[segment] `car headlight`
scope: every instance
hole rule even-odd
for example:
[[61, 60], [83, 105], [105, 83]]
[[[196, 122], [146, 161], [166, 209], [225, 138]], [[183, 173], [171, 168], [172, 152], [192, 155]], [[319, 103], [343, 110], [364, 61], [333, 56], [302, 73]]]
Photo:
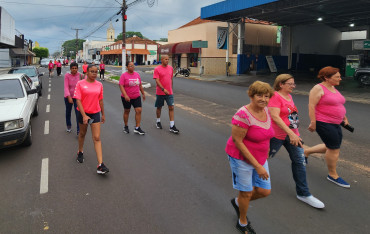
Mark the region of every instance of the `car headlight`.
[[39, 85], [39, 81], [33, 81], [34, 85], [37, 86]]
[[23, 119], [17, 119], [19, 120], [14, 120], [5, 122], [4, 125], [4, 130], [6, 131], [13, 130], [18, 128], [22, 128], [24, 127], [24, 123]]

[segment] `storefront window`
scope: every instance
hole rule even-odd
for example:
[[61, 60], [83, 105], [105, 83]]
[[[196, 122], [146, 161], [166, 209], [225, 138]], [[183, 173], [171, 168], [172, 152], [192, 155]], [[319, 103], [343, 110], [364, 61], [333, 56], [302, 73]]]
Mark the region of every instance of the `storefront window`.
[[188, 54], [189, 64], [190, 67], [197, 67], [198, 65], [198, 54], [196, 53], [190, 53], [192, 54]]

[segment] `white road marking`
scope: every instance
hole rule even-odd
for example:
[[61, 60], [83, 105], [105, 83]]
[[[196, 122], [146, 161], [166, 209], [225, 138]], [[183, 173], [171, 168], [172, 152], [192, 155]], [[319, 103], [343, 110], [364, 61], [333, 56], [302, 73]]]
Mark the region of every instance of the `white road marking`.
[[46, 112], [49, 113], [50, 111], [50, 105], [47, 105], [46, 108]]
[[49, 120], [46, 120], [45, 123], [44, 129], [44, 133], [45, 135], [49, 134]]
[[46, 99], [50, 100], [50, 94], [48, 94], [48, 98]]
[[40, 186], [40, 194], [44, 194], [48, 192], [48, 169], [49, 159], [47, 158], [43, 158], [45, 159], [42, 159], [41, 171]]
[[51, 84], [49, 84], [49, 87], [51, 87]]
[[51, 88], [50, 89], [49, 87], [48, 92], [51, 92]]

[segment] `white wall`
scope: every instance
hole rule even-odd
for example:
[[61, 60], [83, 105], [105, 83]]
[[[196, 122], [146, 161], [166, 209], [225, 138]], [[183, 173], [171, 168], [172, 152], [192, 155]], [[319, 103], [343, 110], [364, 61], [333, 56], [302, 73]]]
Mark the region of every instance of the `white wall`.
[[0, 67], [11, 67], [11, 59], [9, 53], [9, 49], [0, 49]]

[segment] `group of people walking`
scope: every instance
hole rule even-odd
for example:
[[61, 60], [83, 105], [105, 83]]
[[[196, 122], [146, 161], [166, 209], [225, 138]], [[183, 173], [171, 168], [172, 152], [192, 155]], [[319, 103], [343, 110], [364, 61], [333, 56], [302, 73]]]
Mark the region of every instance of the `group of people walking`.
[[[68, 134], [72, 131], [71, 113], [73, 106], [75, 111], [78, 140], [77, 162], [84, 163], [84, 158], [83, 149], [86, 132], [89, 124], [91, 127], [92, 135], [98, 163], [97, 170], [97, 174], [104, 174], [110, 171], [103, 162], [102, 149], [100, 135], [100, 124], [105, 122], [105, 116], [103, 98], [103, 84], [97, 81], [98, 67], [94, 64], [87, 65], [85, 62], [83, 67], [83, 75], [78, 72], [78, 64], [74, 62], [70, 64], [70, 72], [66, 73], [64, 81], [64, 99], [66, 111], [65, 117]], [[133, 62], [127, 62], [127, 72], [123, 73], [120, 78], [119, 83], [121, 94], [121, 100], [124, 108], [123, 117], [124, 124], [123, 129], [124, 133], [129, 133], [128, 121], [131, 105], [135, 111], [135, 124], [134, 133], [141, 135], [145, 134], [140, 125], [141, 121], [142, 102], [141, 96], [145, 102], [145, 94], [139, 73], [135, 72]], [[174, 101], [172, 88], [173, 82], [173, 68], [168, 63], [168, 56], [162, 56], [162, 65], [155, 68], [153, 77], [156, 81], [157, 85], [157, 95], [155, 104], [157, 120], [155, 126], [160, 129], [163, 129], [160, 120], [161, 110], [166, 100], [169, 109], [170, 125], [169, 131], [178, 135], [179, 131], [174, 124]], [[103, 70], [103, 80], [105, 67], [100, 65], [100, 71]]]
[[[272, 88], [268, 83], [256, 81], [249, 87], [248, 92], [250, 103], [240, 108], [232, 118], [232, 124], [231, 135], [228, 140], [225, 148], [232, 173], [233, 188], [239, 191], [237, 197], [230, 200], [236, 212], [238, 219], [236, 226], [241, 233], [256, 233], [247, 216], [250, 201], [266, 197], [271, 193], [271, 184], [268, 158], [274, 158], [283, 145], [290, 158], [293, 178], [295, 182], [296, 195], [297, 199], [319, 210], [325, 207], [324, 203], [312, 195], [309, 189], [306, 172], [307, 158], [312, 153], [324, 153], [328, 169], [327, 179], [331, 182], [342, 187], [349, 188], [350, 184], [337, 174], [336, 165], [339, 157], [342, 135], [340, 124], [349, 125], [344, 105], [345, 99], [335, 87], [339, 85], [341, 80], [339, 69], [331, 67], [325, 67], [319, 71], [318, 77], [322, 82], [313, 87], [309, 96], [309, 112], [310, 122], [308, 130], [317, 132], [324, 144], [303, 148], [303, 142], [299, 132], [300, 123], [298, 109], [291, 94], [296, 86], [294, 78], [291, 74], [282, 74], [277, 76]], [[65, 74], [64, 89], [64, 99], [66, 110], [66, 117], [67, 133], [72, 131], [71, 112], [73, 106], [76, 116], [78, 141], [77, 162], [84, 163], [83, 147], [88, 125], [90, 125], [98, 163], [97, 173], [102, 175], [110, 171], [103, 162], [102, 144], [100, 137], [100, 124], [105, 122], [105, 116], [103, 98], [103, 84], [97, 81], [98, 69], [95, 64], [86, 65], [82, 76], [78, 71], [78, 64], [74, 62], [70, 64], [70, 72]], [[142, 100], [146, 99], [139, 73], [135, 72], [134, 62], [127, 62], [127, 71], [120, 76], [119, 85], [123, 110], [123, 132], [129, 134], [128, 120], [130, 111], [132, 106], [135, 112], [135, 122], [134, 133], [141, 135], [146, 134], [141, 127]], [[161, 111], [165, 101], [168, 105], [170, 124], [169, 130], [173, 133], [179, 133], [174, 122], [173, 69], [168, 63], [168, 56], [162, 56], [162, 64], [155, 68], [153, 77], [156, 82], [156, 128], [162, 129], [161, 118]]]
[[328, 169], [327, 180], [345, 188], [350, 188], [349, 184], [339, 176], [336, 170], [336, 164], [338, 160], [342, 138], [342, 134], [340, 124], [349, 125], [344, 105], [345, 99], [335, 87], [340, 84], [341, 76], [338, 68], [326, 67], [319, 71], [318, 78], [322, 81], [311, 89], [309, 97], [309, 116], [311, 121], [308, 130], [317, 132], [324, 144], [314, 146], [303, 149], [303, 141], [299, 133], [299, 122], [298, 111], [291, 94], [296, 85], [293, 76], [289, 74], [282, 74], [277, 76], [272, 89], [269, 84], [259, 81], [254, 82], [248, 89], [248, 95], [250, 99], [250, 103], [240, 108], [232, 118], [232, 132], [225, 149], [229, 159], [232, 175], [233, 188], [239, 191], [238, 196], [230, 200], [238, 217], [236, 228], [242, 233], [256, 233], [247, 216], [248, 209], [250, 201], [268, 196], [271, 192], [271, 187], [268, 158], [273, 158], [283, 145], [286, 149], [290, 158], [293, 177], [295, 183], [297, 199], [315, 208], [321, 209], [325, 207], [324, 203], [310, 193], [306, 176], [306, 157], [313, 153], [324, 153]]

